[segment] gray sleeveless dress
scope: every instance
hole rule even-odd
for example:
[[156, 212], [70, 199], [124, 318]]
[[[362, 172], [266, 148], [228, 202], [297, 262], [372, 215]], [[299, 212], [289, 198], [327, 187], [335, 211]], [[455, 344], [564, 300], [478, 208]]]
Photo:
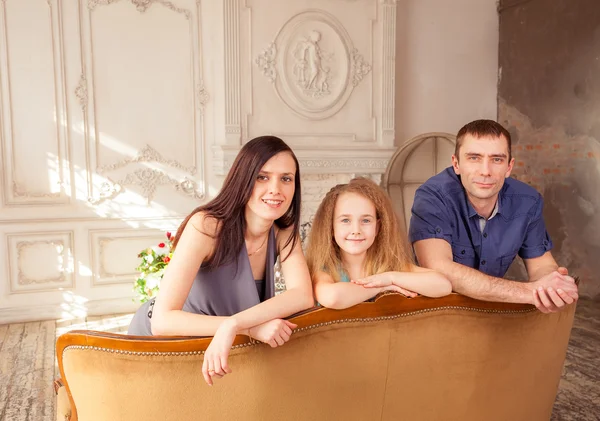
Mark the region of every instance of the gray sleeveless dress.
[[[268, 240], [264, 284], [254, 281], [247, 250], [244, 244], [236, 260], [212, 270], [199, 269], [183, 307], [183, 311], [198, 314], [217, 316], [229, 316], [238, 313], [274, 296], [274, 267], [277, 256], [277, 251], [274, 226], [270, 231]], [[152, 336], [150, 321], [154, 304], [154, 298], [145, 303], [137, 310], [130, 324], [127, 334], [148, 336]]]

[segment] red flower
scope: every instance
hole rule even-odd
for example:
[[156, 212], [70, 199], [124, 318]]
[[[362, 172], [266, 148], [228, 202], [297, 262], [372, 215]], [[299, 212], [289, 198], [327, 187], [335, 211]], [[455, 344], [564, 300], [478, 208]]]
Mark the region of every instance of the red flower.
[[166, 232], [166, 237], [169, 239], [171, 239], [172, 234], [170, 233], [172, 232]]
[[168, 256], [164, 256], [163, 258], [163, 262], [168, 263], [170, 262], [170, 258]]
[[158, 244], [158, 247], [163, 248], [165, 247], [165, 243], [162, 243], [162, 242]]

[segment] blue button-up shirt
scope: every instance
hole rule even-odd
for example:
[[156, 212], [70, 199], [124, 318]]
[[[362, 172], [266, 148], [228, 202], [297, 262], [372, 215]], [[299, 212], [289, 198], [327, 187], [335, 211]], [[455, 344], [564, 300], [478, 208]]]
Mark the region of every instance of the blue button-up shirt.
[[412, 212], [409, 233], [411, 243], [425, 239], [435, 238], [445, 240], [451, 245], [454, 261], [497, 277], [503, 277], [518, 253], [523, 259], [539, 257], [552, 248], [552, 243], [546, 229], [542, 214], [543, 206], [542, 196], [534, 189], [528, 185], [515, 179], [507, 178], [498, 196], [497, 213], [485, 223], [483, 230], [480, 229], [479, 216], [469, 202], [459, 177], [455, 173], [451, 166], [440, 173], [432, 177], [416, 190]]

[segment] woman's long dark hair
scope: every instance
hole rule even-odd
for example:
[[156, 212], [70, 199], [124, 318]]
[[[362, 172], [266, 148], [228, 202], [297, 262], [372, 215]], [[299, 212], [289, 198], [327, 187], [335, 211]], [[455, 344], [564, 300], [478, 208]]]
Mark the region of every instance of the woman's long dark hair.
[[240, 252], [244, 242], [244, 235], [246, 227], [245, 212], [245, 207], [250, 199], [257, 177], [261, 169], [269, 159], [282, 152], [288, 152], [292, 157], [296, 165], [296, 173], [294, 178], [295, 190], [291, 205], [285, 214], [274, 222], [279, 228], [284, 229], [293, 225], [293, 233], [282, 248], [286, 247], [291, 243], [290, 252], [282, 260], [287, 258], [299, 240], [301, 197], [300, 172], [298, 161], [290, 147], [280, 138], [273, 136], [261, 136], [251, 140], [243, 146], [235, 159], [218, 195], [207, 204], [197, 207], [184, 220], [179, 227], [173, 241], [173, 249], [175, 249], [182, 233], [191, 217], [198, 212], [203, 211], [209, 216], [215, 218], [218, 222], [215, 250], [211, 258], [202, 264], [202, 267], [211, 270], [236, 259]]

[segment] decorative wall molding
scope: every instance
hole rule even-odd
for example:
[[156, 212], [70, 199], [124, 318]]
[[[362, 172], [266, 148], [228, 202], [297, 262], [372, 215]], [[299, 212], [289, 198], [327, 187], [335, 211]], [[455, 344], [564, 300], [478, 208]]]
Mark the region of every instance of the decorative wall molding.
[[134, 260], [140, 251], [144, 248], [155, 246], [160, 242], [164, 240], [164, 232], [159, 230], [143, 229], [124, 229], [120, 230], [108, 229], [93, 229], [88, 232], [90, 243], [90, 257], [94, 274], [92, 281], [92, 286], [98, 286], [112, 284], [119, 284], [123, 283], [132, 285], [138, 274], [135, 269], [139, 262], [135, 260], [126, 271], [114, 271], [106, 267], [107, 259], [122, 257], [122, 252], [113, 250], [113, 255], [106, 249], [111, 243], [116, 244], [122, 248], [125, 247], [130, 255]]
[[123, 188], [120, 184], [109, 181], [104, 181], [99, 185], [97, 196], [90, 196], [87, 201], [92, 205], [96, 206], [108, 200], [111, 200], [118, 196], [123, 190]]
[[[308, 10], [295, 15], [282, 26], [271, 43], [255, 58], [254, 62], [268, 80], [273, 84], [276, 94], [291, 111], [308, 120], [322, 120], [335, 115], [345, 104], [354, 89], [371, 70], [371, 66], [354, 46], [349, 34], [339, 20], [329, 13], [321, 10]], [[326, 41], [336, 49], [329, 51], [322, 44]]]
[[198, 106], [201, 111], [205, 111], [204, 110], [207, 104], [210, 99], [210, 96], [207, 90], [204, 85], [204, 83], [201, 79], [200, 82], [197, 86], [197, 91], [196, 93]]
[[352, 84], [355, 88], [360, 82], [371, 70], [371, 65], [367, 63], [357, 49], [352, 50], [352, 72], [351, 70], [352, 78]]
[[148, 168], [142, 168], [129, 173], [122, 179], [116, 182], [109, 179], [110, 183], [106, 183], [109, 189], [106, 196], [101, 198], [97, 203], [116, 197], [119, 193], [123, 191], [123, 186], [142, 186], [142, 196], [147, 200], [147, 204], [150, 205], [155, 195], [157, 187], [163, 185], [172, 186], [178, 192], [197, 200], [204, 199], [204, 193], [198, 190], [198, 184], [193, 180], [186, 177], [180, 181], [177, 180], [160, 170]]
[[[335, 148], [305, 149], [299, 148], [293, 148], [299, 162], [302, 174], [346, 174], [359, 172], [367, 174], [376, 173], [384, 173], [388, 163], [396, 149], [390, 148], [353, 148], [347, 147], [343, 150]], [[216, 175], [225, 176], [230, 168], [240, 148], [216, 146], [213, 149], [213, 169]]]
[[[74, 254], [72, 249], [73, 239], [73, 231], [64, 232], [45, 232], [11, 233], [6, 235], [7, 243], [9, 271], [11, 277], [10, 288], [10, 294], [28, 293], [55, 290], [59, 288], [70, 288], [74, 286], [73, 277]], [[54, 253], [59, 266], [42, 266], [48, 263], [44, 258], [48, 252]], [[35, 256], [26, 256], [30, 252], [43, 253]], [[37, 272], [32, 276], [32, 271]], [[38, 258], [43, 259], [38, 262]]]
[[270, 43], [255, 60], [255, 63], [261, 71], [264, 76], [272, 83], [274, 83], [277, 77], [276, 63], [277, 49], [276, 45], [274, 43]]
[[[135, 9], [141, 13], [143, 13], [151, 6], [156, 3], [164, 6], [175, 12], [180, 13], [185, 15], [186, 19], [190, 19], [192, 15], [190, 11], [176, 6], [172, 2], [163, 0], [128, 0], [137, 8]], [[122, 0], [88, 0], [88, 9], [93, 10], [100, 5], [109, 5], [120, 1]]]
[[[136, 273], [133, 267], [130, 272], [124, 273], [114, 273], [107, 271], [104, 262], [104, 252], [105, 246], [109, 243], [119, 239], [118, 237], [99, 237], [98, 240], [98, 268], [97, 279], [95, 278], [93, 283], [96, 284], [96, 280], [107, 279], [113, 278], [112, 279], [125, 277], [131, 284], [135, 278]], [[103, 282], [101, 283], [105, 284], [108, 282]], [[124, 282], [122, 279], [120, 282]]]
[[49, 193], [43, 192], [39, 192], [29, 191], [20, 186], [17, 182], [13, 180], [13, 190], [12, 190], [14, 198], [60, 198], [62, 193], [58, 192]]
[[225, 134], [227, 144], [234, 145], [239, 145], [242, 139], [241, 116], [241, 91], [240, 68], [240, 29], [239, 0], [223, 0], [224, 4], [224, 57], [225, 79], [224, 83], [225, 95]]
[[25, 249], [33, 246], [46, 245], [56, 247], [58, 253], [62, 256], [65, 249], [65, 245], [63, 241], [21, 241], [16, 243], [17, 256], [17, 260], [19, 264], [17, 269], [18, 271], [18, 276], [17, 281], [19, 285], [41, 284], [56, 283], [62, 283], [66, 279], [64, 271], [61, 271], [58, 276], [38, 279], [29, 278], [25, 275], [21, 266], [22, 254]]
[[184, 171], [191, 175], [195, 175], [197, 170], [195, 166], [191, 166], [187, 167], [175, 160], [170, 160], [163, 157], [162, 155], [149, 145], [145, 145], [142, 149], [138, 150], [136, 154], [133, 158], [126, 158], [113, 164], [101, 166], [95, 170], [100, 174], [110, 171], [113, 171], [125, 167], [130, 164], [137, 163], [159, 163]]
[[81, 74], [79, 82], [75, 90], [75, 95], [78, 100], [84, 114], [87, 110], [88, 98], [87, 81], [85, 75]]
[[[82, 38], [81, 48], [82, 64], [82, 78], [76, 90], [76, 95], [84, 112], [86, 144], [86, 161], [88, 172], [88, 202], [93, 205], [114, 199], [122, 193], [125, 185], [141, 185], [144, 189], [144, 194], [149, 203], [152, 199], [157, 185], [172, 184], [175, 190], [192, 198], [204, 198], [207, 180], [204, 159], [204, 111], [210, 99], [210, 95], [204, 83], [202, 61], [201, 0], [195, 0], [196, 11], [192, 12], [166, 0], [88, 0], [87, 7], [89, 13], [84, 13], [80, 8], [80, 15]], [[194, 152], [188, 155], [192, 158], [192, 165], [186, 165], [176, 160], [165, 158], [151, 146], [147, 144], [132, 157], [126, 157], [114, 162], [100, 164], [100, 138], [102, 130], [97, 121], [97, 106], [94, 96], [96, 90], [94, 72], [94, 38], [91, 31], [93, 12], [97, 6], [104, 6], [114, 4], [120, 1], [125, 1], [136, 7], [137, 11], [143, 13], [156, 4], [185, 16], [189, 26], [192, 70], [190, 74], [190, 81], [194, 90], [193, 115], [193, 137], [188, 140]], [[147, 166], [120, 177], [121, 181], [114, 181], [105, 175], [133, 164], [143, 164], [154, 163], [163, 164], [194, 177], [194, 181], [178, 172], [159, 177], [156, 172], [146, 172]], [[92, 168], [106, 180], [100, 183], [101, 188], [98, 192]], [[87, 109], [82, 105], [89, 103], [92, 109], [86, 114]], [[90, 133], [88, 127], [92, 128]]]
[[[25, 322], [42, 320], [63, 319], [67, 318], [69, 310], [65, 311], [60, 304], [66, 304], [60, 299], [55, 298], [51, 304], [45, 304], [26, 307], [16, 307], [0, 308], [0, 319], [5, 323]], [[140, 304], [133, 301], [131, 297], [126, 297], [122, 298], [96, 299], [94, 300], [84, 301], [76, 314], [71, 315], [72, 319], [81, 317], [81, 311], [88, 316], [111, 314], [118, 314], [131, 313], [135, 311], [139, 308]]]
[[17, 154], [16, 148], [20, 139], [15, 139], [15, 133], [19, 133], [19, 129], [15, 127], [15, 110], [13, 106], [13, 84], [18, 75], [11, 69], [9, 51], [18, 50], [17, 46], [11, 46], [7, 10], [3, 1], [0, 16], [0, 26], [3, 30], [2, 38], [3, 44], [0, 48], [4, 56], [0, 61], [0, 86], [0, 108], [4, 114], [0, 128], [3, 132], [1, 138], [3, 151], [0, 156], [3, 160], [0, 164], [1, 175], [0, 180], [4, 182], [2, 193], [4, 197], [4, 203], [7, 207], [45, 204], [51, 206], [58, 206], [70, 203], [70, 197], [66, 195], [63, 186], [70, 185], [68, 165], [66, 161], [69, 140], [66, 127], [60, 125], [60, 119], [66, 116], [66, 88], [63, 47], [62, 7], [54, 7], [53, 1], [46, 1], [45, 5], [48, 9], [48, 20], [50, 51], [43, 51], [50, 54], [52, 59], [52, 72], [53, 93], [52, 108], [47, 111], [55, 120], [55, 127], [50, 133], [45, 135], [56, 141], [56, 148], [48, 153], [55, 153], [54, 165], [59, 191], [37, 191], [25, 186], [26, 182], [18, 180], [17, 169], [20, 158]]
[[382, 80], [381, 95], [382, 101], [381, 136], [384, 144], [394, 144], [395, 138], [395, 74], [396, 64], [395, 60], [396, 56], [396, 0], [382, 0], [382, 12], [383, 25], [382, 34]]

